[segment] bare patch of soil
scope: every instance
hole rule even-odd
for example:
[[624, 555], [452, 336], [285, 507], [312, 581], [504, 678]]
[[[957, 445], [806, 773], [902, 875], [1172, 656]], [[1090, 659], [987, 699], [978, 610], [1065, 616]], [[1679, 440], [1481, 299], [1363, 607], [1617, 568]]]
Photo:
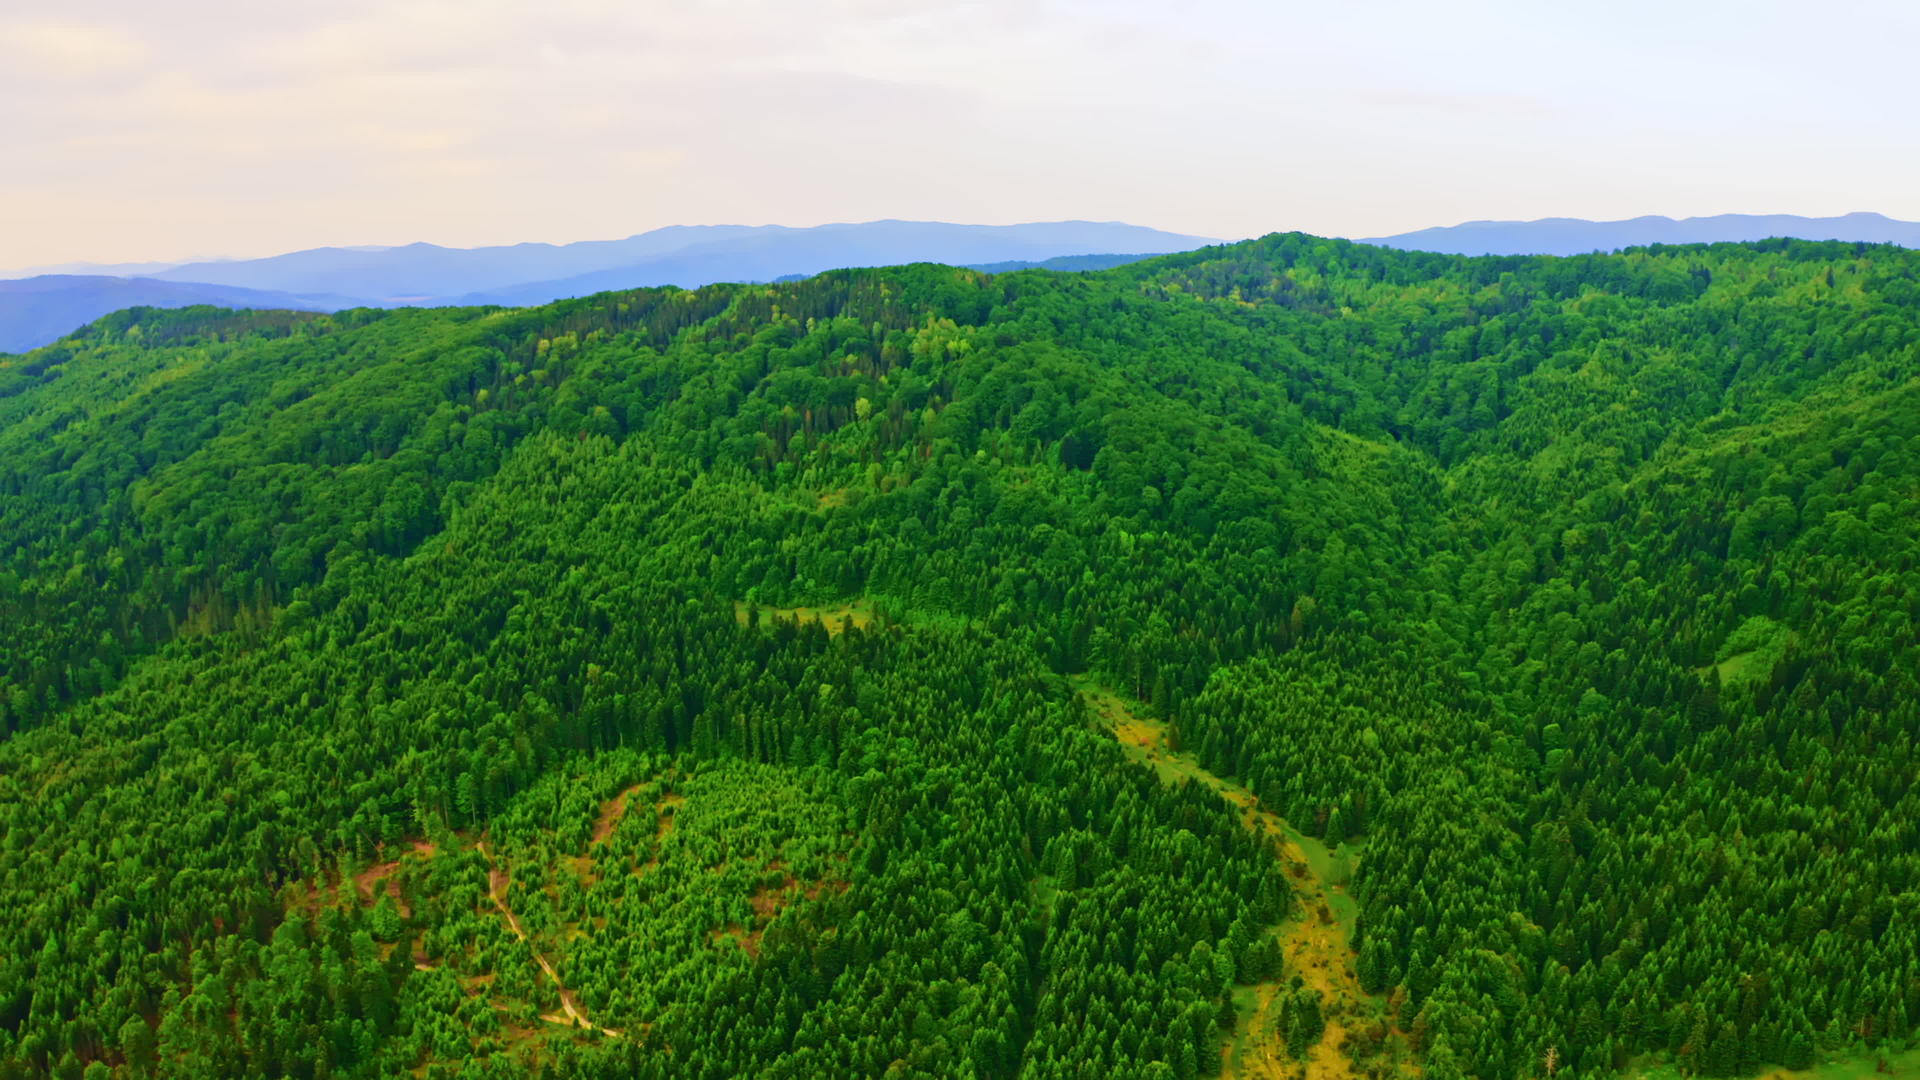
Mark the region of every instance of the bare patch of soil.
[[592, 842], [596, 844], [605, 842], [626, 812], [628, 801], [635, 792], [639, 790], [640, 785], [635, 785], [622, 792], [605, 805], [596, 819], [592, 833]]
[[677, 808], [686, 801], [683, 795], [669, 792], [655, 806], [659, 821], [656, 835], [657, 839], [663, 839], [671, 833], [674, 826]]
[[554, 985], [562, 1004], [562, 1012], [545, 1014], [541, 1018], [550, 1023], [582, 1027], [616, 1037], [623, 1035], [621, 1031], [593, 1024], [579, 1007], [577, 995], [564, 984], [556, 970], [528, 937], [507, 901], [507, 890], [510, 883], [509, 875], [482, 843], [476, 843], [475, 848], [489, 863], [489, 898], [504, 917], [517, 938], [528, 945], [536, 962]]
[[398, 860], [390, 860], [372, 866], [353, 877], [357, 888], [363, 900], [372, 901], [374, 898], [375, 887], [381, 880], [389, 878], [398, 868]]

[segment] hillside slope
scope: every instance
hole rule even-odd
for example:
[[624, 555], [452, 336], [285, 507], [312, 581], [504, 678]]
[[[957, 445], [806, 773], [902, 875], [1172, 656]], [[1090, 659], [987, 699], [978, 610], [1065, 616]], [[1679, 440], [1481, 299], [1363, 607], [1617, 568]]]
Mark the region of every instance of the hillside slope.
[[1285, 234], [1077, 275], [896, 266], [775, 285], [621, 291], [537, 308], [255, 313], [124, 311], [0, 371], [0, 815], [0, 1068], [32, 1075], [100, 1062], [170, 1075], [840, 1075], [1181, 1077], [1299, 1067], [1314, 1075], [1538, 1076], [1545, 1060], [1588, 1077], [1651, 1059], [1722, 1077], [1909, 1038], [1920, 1015], [1920, 713], [1920, 540], [1920, 255], [1891, 247], [1797, 242], [1670, 248], [1567, 259], [1450, 257]]

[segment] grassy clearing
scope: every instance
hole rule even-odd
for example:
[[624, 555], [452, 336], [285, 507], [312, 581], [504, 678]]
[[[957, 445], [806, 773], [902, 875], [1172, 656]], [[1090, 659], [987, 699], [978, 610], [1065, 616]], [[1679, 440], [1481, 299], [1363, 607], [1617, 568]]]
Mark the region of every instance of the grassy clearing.
[[[980, 620], [940, 609], [916, 608], [899, 598], [880, 594], [873, 594], [831, 605], [783, 607], [759, 605], [759, 625], [763, 628], [771, 627], [776, 619], [803, 622], [823, 622], [831, 634], [839, 635], [848, 619], [855, 626], [864, 630], [876, 625], [883, 626], [898, 625], [956, 632], [984, 625]], [[750, 606], [742, 600], [734, 603], [736, 622], [747, 625]]]
[[[1137, 713], [1123, 698], [1081, 676], [1072, 680], [1096, 715], [1102, 719], [1131, 758], [1154, 769], [1165, 783], [1188, 781], [1201, 783], [1243, 810], [1243, 823], [1253, 828], [1257, 825], [1278, 838], [1297, 892], [1305, 882], [1313, 882], [1315, 897], [1327, 905], [1342, 930], [1350, 936], [1358, 915], [1358, 906], [1346, 887], [1357, 868], [1359, 855], [1350, 845], [1334, 850], [1262, 807], [1251, 792], [1206, 770], [1191, 754], [1170, 749], [1166, 722]], [[1311, 898], [1302, 894], [1303, 904]]]
[[[864, 631], [876, 621], [877, 615], [870, 601], [862, 598], [836, 605], [819, 607], [805, 606], [788, 608], [758, 607], [758, 625], [763, 628], [771, 627], [776, 620], [824, 623], [831, 635], [841, 633], [848, 622]], [[742, 602], [735, 602], [735, 618], [740, 625], [747, 625], [751, 614], [749, 605]]]
[[[1237, 988], [1234, 997], [1238, 1020], [1222, 1051], [1222, 1078], [1226, 1079], [1284, 1077], [1293, 1080], [1350, 1080], [1360, 1073], [1346, 1048], [1351, 1038], [1363, 1029], [1382, 1029], [1387, 1022], [1384, 999], [1365, 994], [1358, 984], [1350, 942], [1359, 908], [1346, 888], [1359, 856], [1348, 848], [1333, 851], [1265, 808], [1250, 791], [1207, 770], [1190, 754], [1171, 749], [1166, 722], [1143, 714], [1123, 698], [1083, 675], [1070, 680], [1094, 715], [1110, 730], [1130, 758], [1154, 770], [1164, 783], [1199, 782], [1239, 809], [1243, 826], [1271, 840], [1295, 893], [1298, 909], [1278, 928], [1289, 980], [1296, 975], [1322, 995], [1326, 1030], [1303, 1062], [1289, 1057], [1273, 1028], [1274, 1004], [1286, 984], [1275, 982]], [[1418, 1067], [1390, 1057], [1396, 1073], [1417, 1076]]]
[[1735, 654], [1712, 666], [1717, 670], [1720, 682], [1725, 685], [1747, 680], [1758, 665], [1760, 654], [1757, 650]]
[[1300, 1065], [1288, 1057], [1283, 1046], [1272, 1035], [1274, 1004], [1283, 986], [1280, 982], [1268, 982], [1255, 985], [1234, 987], [1233, 995], [1237, 1021], [1234, 1030], [1222, 1047], [1222, 1080], [1242, 1078], [1290, 1077]]
[[1710, 670], [1716, 671], [1723, 687], [1768, 678], [1782, 660], [1795, 635], [1788, 628], [1765, 616], [1752, 616], [1729, 636], [1718, 652], [1715, 663], [1699, 670], [1703, 676]]

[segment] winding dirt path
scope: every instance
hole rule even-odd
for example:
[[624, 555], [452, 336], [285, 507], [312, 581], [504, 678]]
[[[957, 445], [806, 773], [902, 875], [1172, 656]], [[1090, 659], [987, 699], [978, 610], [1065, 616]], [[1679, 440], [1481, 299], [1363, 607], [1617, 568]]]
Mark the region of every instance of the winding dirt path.
[[1250, 1016], [1244, 1014], [1222, 1062], [1223, 1080], [1252, 1077], [1315, 1080], [1349, 1080], [1357, 1075], [1354, 1063], [1342, 1049], [1348, 1038], [1348, 1014], [1355, 1014], [1367, 997], [1359, 985], [1346, 933], [1336, 914], [1345, 898], [1345, 886], [1331, 883], [1315, 871], [1313, 860], [1284, 820], [1261, 805], [1253, 793], [1206, 770], [1193, 755], [1169, 748], [1165, 722], [1137, 715], [1125, 700], [1101, 687], [1082, 682], [1080, 691], [1088, 706], [1136, 761], [1153, 768], [1165, 779], [1183, 778], [1206, 786], [1238, 809], [1243, 826], [1270, 841], [1294, 891], [1297, 908], [1282, 925], [1280, 939], [1287, 964], [1286, 977], [1298, 976], [1321, 995], [1325, 1029], [1304, 1062], [1291, 1058], [1284, 1049], [1284, 1033], [1272, 1032], [1278, 1001], [1286, 987], [1281, 981], [1255, 985], [1255, 1007]]
[[593, 1024], [579, 1007], [577, 995], [564, 985], [555, 968], [531, 941], [506, 901], [506, 891], [511, 878], [481, 841], [475, 843], [475, 849], [489, 862], [489, 898], [504, 917], [517, 938], [528, 945], [534, 959], [555, 985], [564, 1012], [542, 1014], [542, 1020], [566, 1026], [578, 1026], [614, 1037], [625, 1037], [622, 1031]]

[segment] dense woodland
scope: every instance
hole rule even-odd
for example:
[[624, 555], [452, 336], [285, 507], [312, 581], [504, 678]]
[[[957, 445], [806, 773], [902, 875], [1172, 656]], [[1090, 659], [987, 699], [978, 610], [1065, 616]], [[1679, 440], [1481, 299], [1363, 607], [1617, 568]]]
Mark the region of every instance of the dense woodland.
[[[1215, 794], [1132, 765], [1074, 687], [1090, 678], [1165, 721], [1176, 744], [1306, 834], [1355, 857], [1353, 963], [1389, 1021], [1340, 1050], [1358, 1075], [1593, 1078], [1662, 1061], [1713, 1078], [1910, 1045], [1920, 1015], [1920, 252], [1788, 240], [1567, 258], [1467, 258], [1400, 252], [1290, 234], [1081, 274], [918, 267], [834, 272], [796, 283], [614, 293], [537, 308], [284, 313], [130, 309], [0, 366], [0, 1076], [1194, 1077], [1215, 1075], [1238, 1028], [1235, 987], [1282, 985], [1274, 1039], [1302, 1058], [1320, 1036], [1321, 1005], [1278, 958], [1273, 929], [1302, 913], [1272, 850]], [[789, 618], [797, 608], [856, 605], [873, 618]]]

